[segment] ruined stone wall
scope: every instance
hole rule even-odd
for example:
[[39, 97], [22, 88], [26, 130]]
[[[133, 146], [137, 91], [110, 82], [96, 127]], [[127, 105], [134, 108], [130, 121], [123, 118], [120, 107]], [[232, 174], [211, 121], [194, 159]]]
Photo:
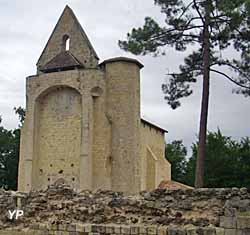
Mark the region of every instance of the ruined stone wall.
[[158, 187], [158, 186], [162, 180], [171, 180], [171, 165], [165, 158], [165, 145], [164, 132], [156, 128], [154, 128], [143, 121], [141, 122], [140, 133], [141, 136], [140, 141], [140, 155], [142, 164], [141, 165], [141, 170], [142, 174], [141, 181], [141, 190], [152, 190]]
[[0, 230], [0, 235], [105, 235], [167, 235], [250, 235], [249, 229], [239, 229], [232, 232], [223, 228], [216, 228], [208, 227], [200, 228], [192, 227], [188, 228], [184, 228], [172, 226], [151, 226], [117, 225], [109, 224], [111, 225], [81, 224], [70, 224], [64, 225], [58, 224], [60, 225], [41, 225], [33, 226], [33, 228], [23, 229], [19, 230], [13, 229]]
[[[231, 189], [201, 189], [167, 190], [159, 189], [149, 192], [142, 192], [136, 196], [125, 196], [121, 193], [109, 191], [100, 191], [92, 192], [88, 191], [76, 192], [66, 185], [52, 185], [46, 190], [27, 193], [21, 193], [0, 191], [0, 235], [7, 234], [19, 234], [17, 231], [20, 230], [20, 234], [64, 234], [70, 235], [77, 234], [123, 234], [182, 235], [250, 235], [250, 190], [245, 188], [239, 189], [235, 188]], [[19, 201], [18, 208], [24, 210], [24, 216], [17, 220], [9, 220], [7, 211], [17, 207], [17, 201]]]

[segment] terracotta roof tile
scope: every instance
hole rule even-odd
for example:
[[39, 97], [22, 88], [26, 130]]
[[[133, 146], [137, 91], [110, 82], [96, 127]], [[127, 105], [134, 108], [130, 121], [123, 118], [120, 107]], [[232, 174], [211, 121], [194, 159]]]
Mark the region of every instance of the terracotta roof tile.
[[163, 189], [192, 189], [193, 187], [187, 185], [174, 181], [168, 180], [170, 181], [164, 180], [159, 184], [158, 188]]

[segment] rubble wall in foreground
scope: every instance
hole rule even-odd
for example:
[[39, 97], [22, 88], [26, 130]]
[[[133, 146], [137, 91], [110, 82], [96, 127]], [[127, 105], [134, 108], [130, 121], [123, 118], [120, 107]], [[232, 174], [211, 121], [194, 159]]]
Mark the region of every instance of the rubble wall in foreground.
[[248, 222], [244, 221], [244, 226], [240, 228], [233, 228], [211, 227], [197, 227], [189, 226], [185, 227], [171, 226], [157, 226], [135, 225], [116, 225], [76, 224], [60, 225], [62, 224], [55, 225], [45, 226], [47, 225], [34, 226], [34, 228], [29, 228], [21, 229], [11, 228], [3, 230], [0, 230], [0, 235], [250, 235], [250, 219], [248, 219]]
[[[138, 234], [147, 235], [250, 235], [250, 189], [243, 188], [215, 189], [193, 189], [171, 190], [159, 189], [149, 192], [142, 192], [136, 196], [125, 196], [121, 193], [109, 191], [100, 191], [92, 192], [88, 191], [76, 192], [66, 185], [54, 185], [46, 190], [27, 193], [13, 192], [0, 190], [0, 235], [38, 235], [42, 234], [49, 235], [88, 235], [121, 234], [134, 235]], [[18, 208], [24, 210], [24, 216], [16, 220], [10, 220], [8, 216], [8, 210], [13, 210]]]

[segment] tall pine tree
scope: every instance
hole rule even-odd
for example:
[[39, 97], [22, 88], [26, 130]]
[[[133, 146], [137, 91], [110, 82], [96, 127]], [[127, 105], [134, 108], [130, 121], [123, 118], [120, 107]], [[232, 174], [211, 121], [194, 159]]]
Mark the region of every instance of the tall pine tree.
[[[203, 82], [200, 121], [199, 136], [198, 155], [196, 165], [195, 187], [202, 187], [204, 183], [204, 173], [205, 151], [209, 97], [209, 90], [210, 74], [214, 73], [227, 79], [236, 85], [234, 92], [250, 96], [250, 69], [249, 65], [250, 59], [250, 0], [154, 0], [155, 4], [161, 7], [161, 12], [166, 15], [165, 26], [160, 26], [156, 21], [149, 17], [146, 18], [144, 26], [133, 30], [127, 36], [127, 41], [119, 41], [119, 46], [126, 51], [132, 52], [137, 55], [144, 55], [150, 53], [157, 55], [164, 53], [163, 46], [170, 46], [179, 51], [184, 51], [191, 45], [198, 49], [185, 58], [184, 64], [179, 66], [179, 71], [171, 74], [168, 82], [162, 85], [162, 89], [169, 105], [174, 109], [180, 106], [180, 99], [188, 96], [192, 94], [192, 90], [190, 84], [196, 82], [197, 78], [201, 77]], [[240, 60], [223, 57], [225, 49], [237, 50]], [[226, 66], [233, 71], [230, 74], [226, 72]]]

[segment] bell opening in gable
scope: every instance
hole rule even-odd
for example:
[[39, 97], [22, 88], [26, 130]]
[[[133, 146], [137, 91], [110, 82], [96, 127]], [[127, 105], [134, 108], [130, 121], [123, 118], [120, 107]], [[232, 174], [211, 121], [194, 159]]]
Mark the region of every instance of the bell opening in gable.
[[69, 70], [89, 68], [97, 68], [99, 59], [95, 51], [82, 27], [71, 9], [67, 6], [66, 6], [56, 25], [37, 63], [38, 72], [47, 73], [53, 72], [57, 72]]
[[70, 37], [68, 35], [64, 35], [62, 41], [62, 51], [69, 51], [70, 49]]

